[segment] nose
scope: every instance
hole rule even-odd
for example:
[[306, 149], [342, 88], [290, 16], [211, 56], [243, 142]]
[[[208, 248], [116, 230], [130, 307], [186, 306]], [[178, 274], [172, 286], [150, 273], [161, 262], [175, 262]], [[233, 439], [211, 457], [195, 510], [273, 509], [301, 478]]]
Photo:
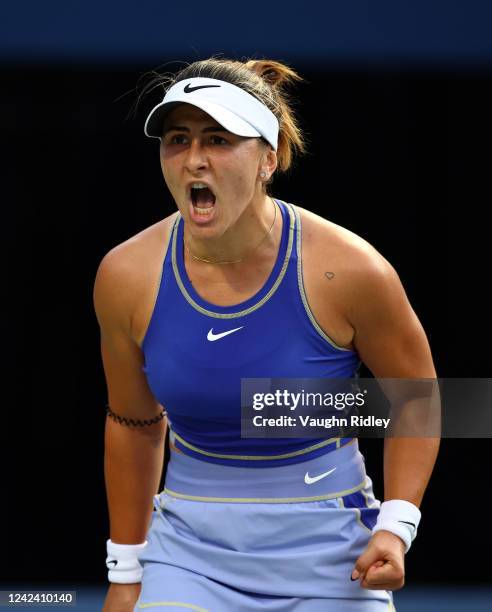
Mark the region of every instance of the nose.
[[193, 138], [190, 145], [188, 149], [187, 156], [185, 162], [185, 167], [190, 173], [194, 173], [200, 170], [206, 169], [208, 165], [208, 161], [205, 152], [204, 148], [198, 138]]

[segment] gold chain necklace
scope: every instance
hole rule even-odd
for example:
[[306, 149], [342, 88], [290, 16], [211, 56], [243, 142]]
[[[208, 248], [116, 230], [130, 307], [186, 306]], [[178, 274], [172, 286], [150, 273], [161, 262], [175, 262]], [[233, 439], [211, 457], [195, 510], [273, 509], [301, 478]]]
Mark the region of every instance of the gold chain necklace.
[[186, 250], [193, 259], [202, 262], [212, 264], [232, 264], [241, 262], [248, 256], [258, 249], [265, 240], [271, 233], [275, 224], [276, 219], [277, 215], [277, 207], [273, 199], [271, 198], [274, 208], [274, 219], [268, 231], [254, 249], [253, 249], [240, 259], [231, 261], [214, 261], [198, 257], [192, 253], [183, 237], [184, 247], [185, 245]]

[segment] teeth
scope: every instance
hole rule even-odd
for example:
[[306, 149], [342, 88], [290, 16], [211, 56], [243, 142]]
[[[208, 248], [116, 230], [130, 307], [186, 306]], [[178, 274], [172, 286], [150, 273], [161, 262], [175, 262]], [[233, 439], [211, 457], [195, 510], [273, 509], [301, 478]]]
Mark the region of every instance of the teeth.
[[199, 189], [208, 188], [206, 187], [208, 186], [203, 183], [197, 182], [195, 183], [194, 183], [190, 186], [194, 189]]
[[194, 211], [200, 215], [206, 215], [210, 213], [213, 209], [213, 207], [203, 208], [199, 208], [195, 206], [194, 207]]

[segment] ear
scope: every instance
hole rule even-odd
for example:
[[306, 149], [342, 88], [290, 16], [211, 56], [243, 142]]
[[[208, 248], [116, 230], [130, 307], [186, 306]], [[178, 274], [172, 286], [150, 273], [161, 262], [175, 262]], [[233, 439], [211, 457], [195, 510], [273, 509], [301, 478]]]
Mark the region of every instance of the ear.
[[275, 150], [269, 145], [265, 149], [260, 165], [260, 170], [266, 173], [267, 180], [272, 176], [275, 171], [277, 167], [277, 155]]

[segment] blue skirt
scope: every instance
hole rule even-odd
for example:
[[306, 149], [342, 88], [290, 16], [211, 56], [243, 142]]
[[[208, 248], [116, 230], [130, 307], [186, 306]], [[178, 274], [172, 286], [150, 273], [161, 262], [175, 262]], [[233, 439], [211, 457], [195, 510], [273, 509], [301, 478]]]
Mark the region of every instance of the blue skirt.
[[154, 497], [154, 510], [147, 538], [148, 545], [139, 558], [143, 568], [142, 589], [134, 611], [150, 608], [215, 612], [255, 612], [261, 610], [272, 612], [376, 612], [394, 610], [391, 592], [363, 589], [358, 582], [350, 579], [355, 562], [367, 545], [381, 504], [375, 499], [370, 478], [366, 475], [363, 457], [355, 441], [320, 457], [292, 465], [262, 468], [235, 467], [213, 464], [176, 452], [171, 452], [164, 491]]

